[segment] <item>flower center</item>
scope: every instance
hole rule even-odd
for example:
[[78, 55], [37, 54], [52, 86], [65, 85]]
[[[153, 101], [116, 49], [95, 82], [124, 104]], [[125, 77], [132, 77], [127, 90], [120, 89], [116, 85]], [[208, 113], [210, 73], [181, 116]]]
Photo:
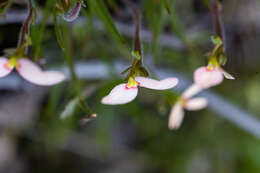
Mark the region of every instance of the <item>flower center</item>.
[[184, 107], [188, 99], [183, 97], [180, 97], [179, 102], [181, 106], [182, 104], [182, 107]]
[[210, 70], [213, 70], [213, 68], [218, 68], [219, 66], [219, 64], [216, 58], [213, 58], [209, 60], [208, 67], [211, 66], [212, 69]]
[[130, 77], [127, 84], [126, 85], [126, 89], [135, 88], [137, 88], [139, 84], [139, 82], [135, 81], [136, 80], [132, 77]]
[[11, 57], [13, 58], [10, 58], [6, 66], [10, 69], [14, 68], [14, 67], [18, 68], [19, 64], [18, 63], [18, 59], [15, 57]]

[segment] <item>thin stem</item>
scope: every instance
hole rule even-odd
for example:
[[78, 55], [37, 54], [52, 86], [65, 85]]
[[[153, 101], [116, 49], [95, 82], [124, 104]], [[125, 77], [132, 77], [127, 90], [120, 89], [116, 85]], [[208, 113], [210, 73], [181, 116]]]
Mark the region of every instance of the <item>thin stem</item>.
[[[33, 12], [32, 0], [28, 0], [28, 4], [29, 12], [28, 16], [25, 21], [21, 29], [19, 38], [18, 45], [18, 46], [16, 47], [21, 48], [25, 51], [27, 51], [27, 49], [28, 45], [26, 44], [27, 40], [26, 41], [26, 36], [29, 35], [31, 22], [32, 22]], [[25, 45], [27, 46], [24, 46]]]
[[134, 9], [134, 13], [136, 21], [136, 29], [135, 33], [134, 48], [134, 52], [139, 54], [138, 57], [139, 55], [138, 59], [136, 56], [133, 63], [131, 69], [129, 76], [134, 76], [136, 72], [136, 66], [138, 65], [142, 65], [142, 50], [140, 36], [141, 19], [139, 18], [141, 18], [140, 13], [138, 10]]
[[41, 44], [44, 32], [45, 32], [45, 27], [49, 17], [51, 14], [51, 9], [53, 4], [53, 0], [47, 0], [44, 11], [43, 19], [42, 19], [40, 27], [38, 36], [37, 40], [35, 44], [35, 48], [33, 57], [34, 61], [36, 61], [40, 52]]
[[135, 38], [134, 47], [134, 51], [139, 53], [140, 57], [140, 62], [142, 59], [142, 49], [140, 37], [140, 31], [141, 19], [140, 19], [141, 17], [140, 12], [138, 10], [134, 10], [135, 17], [136, 21], [136, 25]]
[[70, 41], [69, 34], [66, 24], [67, 23], [62, 22], [61, 27], [62, 25], [62, 29], [64, 41], [64, 45], [65, 49], [64, 49], [66, 60], [67, 63], [69, 68], [71, 77], [74, 82], [77, 82], [78, 81], [76, 73], [74, 68], [74, 64], [72, 56]]
[[212, 10], [214, 18], [215, 24], [215, 31], [217, 35], [221, 38], [224, 48], [225, 50], [225, 33], [223, 21], [221, 15], [221, 2], [220, 4], [219, 0], [213, 0], [212, 5]]

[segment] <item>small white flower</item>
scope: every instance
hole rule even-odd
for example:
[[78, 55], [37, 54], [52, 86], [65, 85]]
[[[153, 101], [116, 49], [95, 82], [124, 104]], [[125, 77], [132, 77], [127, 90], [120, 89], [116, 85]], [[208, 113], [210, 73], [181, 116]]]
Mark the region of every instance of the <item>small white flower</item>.
[[215, 86], [219, 84], [223, 81], [224, 77], [231, 80], [235, 79], [232, 75], [228, 73], [223, 69], [219, 66], [218, 67], [214, 67], [210, 65], [209, 65], [205, 67], [199, 67], [196, 71], [195, 69], [194, 76], [194, 83], [198, 85], [204, 89], [206, 89]]
[[178, 129], [180, 126], [183, 120], [184, 116], [184, 109], [191, 111], [201, 110], [202, 109], [206, 107], [208, 103], [207, 99], [201, 97], [192, 99], [189, 99], [196, 94], [201, 91], [201, 89], [200, 87], [196, 85], [193, 85], [190, 87], [185, 91], [184, 92], [181, 97], [177, 102], [172, 108], [170, 113], [168, 125], [169, 129]]
[[40, 67], [28, 59], [24, 58], [16, 59], [11, 58], [10, 60], [4, 57], [0, 57], [0, 77], [3, 77], [7, 75], [12, 72], [14, 68], [16, 68], [17, 72], [25, 79], [33, 84], [45, 86], [52, 85], [59, 83], [65, 80], [65, 75], [59, 72], [53, 71], [42, 71]]
[[172, 88], [177, 85], [179, 79], [175, 78], [167, 78], [163, 80], [158, 81], [150, 78], [142, 77], [135, 77], [135, 79], [131, 78], [130, 76], [128, 83], [126, 83], [120, 84], [114, 87], [108, 95], [103, 98], [101, 102], [104, 104], [112, 105], [125, 104], [133, 100], [134, 100], [138, 93], [138, 86], [156, 90], [164, 90]]

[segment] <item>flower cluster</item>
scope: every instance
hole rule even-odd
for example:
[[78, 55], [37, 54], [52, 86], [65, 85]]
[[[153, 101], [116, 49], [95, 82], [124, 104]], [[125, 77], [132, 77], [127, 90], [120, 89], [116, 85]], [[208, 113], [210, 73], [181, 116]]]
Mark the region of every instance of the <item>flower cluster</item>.
[[[184, 91], [179, 98], [174, 106], [172, 107], [169, 118], [169, 129], [176, 129], [180, 127], [184, 117], [184, 110], [194, 111], [205, 108], [208, 104], [208, 100], [202, 97], [192, 98], [201, 91], [220, 84], [224, 78], [230, 79], [234, 79], [234, 77], [225, 71], [222, 67], [226, 62], [226, 56], [221, 37], [212, 37], [212, 40], [215, 46], [210, 55], [207, 66], [200, 67], [194, 71], [194, 84]], [[168, 78], [161, 80], [150, 79], [148, 72], [142, 64], [142, 48], [139, 34], [141, 25], [139, 12], [135, 10], [136, 24], [136, 28], [134, 44], [134, 48], [132, 55], [134, 59], [133, 64], [122, 73], [129, 72], [124, 83], [115, 86], [108, 95], [102, 98], [101, 103], [109, 105], [119, 105], [128, 103], [135, 99], [138, 93], [138, 87], [143, 87], [156, 90], [166, 90], [172, 88], [178, 84], [178, 79], [173, 77]], [[27, 49], [31, 42], [29, 35], [30, 25], [33, 19], [34, 10], [33, 5], [31, 0], [28, 1], [29, 10], [29, 14], [22, 27], [17, 50], [10, 55], [6, 56], [0, 57], [0, 78], [8, 75], [15, 69], [21, 77], [30, 82], [37, 85], [47, 86], [59, 83], [65, 80], [64, 74], [56, 71], [44, 71], [36, 64], [27, 58]], [[84, 6], [83, 0], [76, 0], [74, 4], [67, 0], [65, 1], [57, 1], [54, 11], [54, 26], [58, 25], [56, 17], [56, 12], [61, 15], [65, 21], [70, 22], [76, 19], [80, 12], [81, 6]], [[55, 30], [58, 42], [63, 48], [59, 30], [57, 26]], [[103, 8], [101, 1], [92, 1], [99, 8]], [[77, 98], [72, 104], [73, 106], [77, 102]], [[101, 16], [107, 16], [107, 14], [101, 14]], [[89, 110], [87, 106], [85, 106], [86, 110]]]
[[192, 97], [200, 92], [200, 91], [213, 87], [222, 83], [224, 78], [234, 80], [235, 78], [227, 72], [221, 67], [221, 65], [223, 61], [226, 57], [224, 52], [223, 49], [222, 41], [217, 37], [215, 37], [214, 43], [216, 43], [215, 47], [212, 52], [209, 58], [209, 62], [207, 66], [200, 67], [195, 70], [193, 76], [194, 80], [194, 84], [186, 90], [184, 92], [180, 97], [176, 103], [172, 108], [169, 118], [169, 128], [171, 129], [175, 129], [179, 128], [182, 122], [184, 115], [184, 109], [191, 111], [199, 110], [204, 108], [206, 107], [208, 102], [206, 98], [196, 98], [192, 99]]

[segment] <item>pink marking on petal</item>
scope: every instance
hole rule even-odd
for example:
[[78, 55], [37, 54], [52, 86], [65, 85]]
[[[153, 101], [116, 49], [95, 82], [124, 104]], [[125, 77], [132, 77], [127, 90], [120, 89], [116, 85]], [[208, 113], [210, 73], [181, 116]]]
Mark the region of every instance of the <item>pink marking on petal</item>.
[[206, 107], [208, 103], [207, 99], [205, 98], [195, 98], [193, 99], [187, 100], [185, 103], [185, 107], [184, 105], [185, 109], [192, 111], [199, 110], [200, 110]]
[[160, 90], [164, 90], [172, 88], [177, 85], [178, 81], [178, 79], [176, 78], [168, 78], [161, 80], [160, 81], [145, 77], [136, 77], [135, 79], [138, 83], [139, 81], [139, 86], [151, 89]]
[[[212, 71], [212, 69], [210, 69], [207, 65], [206, 70], [208, 72]], [[213, 66], [212, 68], [214, 68]]]
[[9, 67], [8, 64], [8, 59], [7, 59], [4, 57], [0, 57], [0, 77], [3, 77], [9, 74], [13, 69], [14, 68]]
[[7, 61], [4, 65], [4, 68], [9, 71], [13, 69], [8, 66], [8, 62]]
[[27, 59], [22, 58], [20, 59], [19, 59], [17, 71], [22, 77], [28, 81], [37, 85], [47, 86], [56, 84], [61, 82], [65, 80], [65, 75], [59, 72], [53, 71], [42, 71], [40, 67], [31, 61]]
[[170, 114], [169, 119], [168, 125], [169, 129], [178, 129], [180, 126], [183, 120], [184, 116], [184, 111], [182, 106], [178, 101], [173, 107], [171, 110]]
[[214, 68], [211, 70], [210, 70], [206, 67], [201, 67], [196, 70], [195, 69], [194, 76], [194, 80], [195, 84], [196, 84], [204, 89], [215, 86], [219, 84], [223, 81], [223, 74], [218, 70]]
[[120, 84], [114, 87], [111, 91], [107, 96], [103, 97], [101, 102], [104, 104], [113, 105], [125, 104], [129, 102], [130, 102], [136, 98], [138, 91], [137, 87], [133, 88], [134, 87], [129, 88], [128, 89], [127, 84], [123, 83], [124, 84]]
[[127, 83], [125, 86], [125, 89], [130, 89], [134, 88], [135, 89], [139, 87], [135, 86], [128, 87]]

